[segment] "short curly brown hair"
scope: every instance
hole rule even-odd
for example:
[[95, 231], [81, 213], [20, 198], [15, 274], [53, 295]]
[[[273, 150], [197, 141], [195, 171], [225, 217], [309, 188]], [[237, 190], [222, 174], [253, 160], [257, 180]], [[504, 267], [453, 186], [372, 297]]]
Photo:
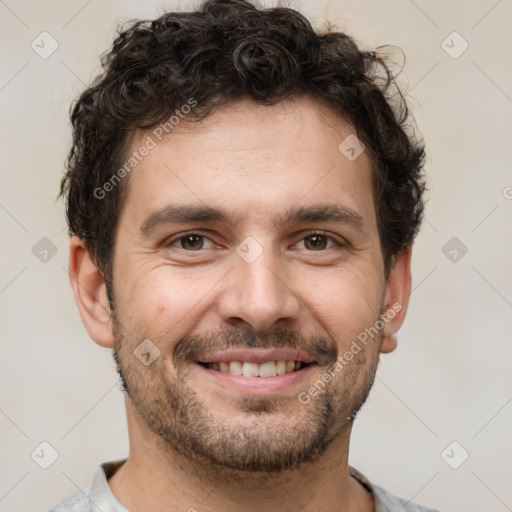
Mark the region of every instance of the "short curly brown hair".
[[393, 108], [387, 97], [394, 80], [387, 64], [374, 51], [361, 51], [351, 38], [342, 32], [317, 33], [306, 18], [295, 10], [281, 7], [262, 10], [243, 0], [207, 0], [194, 12], [170, 12], [153, 21], [135, 21], [120, 30], [111, 50], [102, 57], [103, 72], [81, 95], [72, 108], [73, 143], [67, 161], [67, 171], [61, 182], [60, 196], [66, 197], [69, 234], [81, 237], [104, 276], [111, 297], [112, 260], [118, 221], [126, 188], [126, 180], [101, 198], [95, 192], [111, 179], [124, 160], [134, 132], [157, 127], [193, 98], [199, 107], [187, 110], [189, 119], [202, 119], [215, 109], [247, 96], [262, 105], [270, 105], [291, 97], [305, 94], [326, 104], [354, 127], [358, 136], [370, 150], [373, 167], [373, 192], [386, 278], [389, 274], [392, 257], [412, 243], [418, 231], [423, 213], [423, 194], [425, 187], [422, 171], [425, 149], [405, 128], [410, 118], [405, 100], [398, 90], [398, 103]]

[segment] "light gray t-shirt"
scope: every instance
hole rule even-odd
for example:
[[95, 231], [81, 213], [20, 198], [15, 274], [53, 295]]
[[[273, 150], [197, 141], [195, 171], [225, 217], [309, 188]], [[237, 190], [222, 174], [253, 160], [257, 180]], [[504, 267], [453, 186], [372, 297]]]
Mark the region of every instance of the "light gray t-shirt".
[[[107, 481], [127, 459], [116, 461], [106, 462], [96, 468], [90, 485], [74, 494], [46, 512], [130, 512], [119, 503], [111, 491]], [[350, 474], [360, 482], [373, 496], [375, 504], [375, 512], [439, 512], [438, 510], [421, 506], [397, 497], [380, 487], [371, 484], [363, 475], [353, 468], [349, 467]]]

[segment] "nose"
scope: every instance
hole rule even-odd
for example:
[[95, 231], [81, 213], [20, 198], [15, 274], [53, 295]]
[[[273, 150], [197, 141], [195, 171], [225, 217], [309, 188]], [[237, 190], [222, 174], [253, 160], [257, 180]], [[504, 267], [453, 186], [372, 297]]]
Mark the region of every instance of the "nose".
[[300, 301], [293, 290], [293, 283], [288, 282], [284, 266], [272, 252], [268, 247], [255, 261], [249, 262], [234, 254], [235, 260], [234, 267], [226, 276], [219, 294], [218, 311], [223, 321], [230, 325], [245, 329], [249, 328], [255, 332], [261, 333], [278, 326], [292, 328], [298, 323], [300, 311]]

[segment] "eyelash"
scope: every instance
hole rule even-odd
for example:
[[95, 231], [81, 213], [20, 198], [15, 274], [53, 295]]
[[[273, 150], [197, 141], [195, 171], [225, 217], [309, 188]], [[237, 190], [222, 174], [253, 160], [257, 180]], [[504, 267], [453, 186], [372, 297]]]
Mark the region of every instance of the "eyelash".
[[[184, 233], [172, 238], [165, 243], [165, 247], [170, 247], [175, 243], [194, 235], [210, 241], [214, 243], [209, 237], [199, 232], [193, 231]], [[339, 241], [334, 237], [324, 232], [320, 231], [309, 231], [298, 241], [302, 241], [309, 237], [315, 236], [315, 235], [324, 237], [333, 242], [337, 246], [342, 248], [347, 246], [347, 243]], [[184, 249], [181, 247], [176, 247], [183, 251], [192, 253], [195, 252], [199, 252], [203, 249], [195, 250], [197, 251]], [[323, 252], [330, 248], [328, 248], [316, 251], [312, 250], [308, 250], [308, 252]]]

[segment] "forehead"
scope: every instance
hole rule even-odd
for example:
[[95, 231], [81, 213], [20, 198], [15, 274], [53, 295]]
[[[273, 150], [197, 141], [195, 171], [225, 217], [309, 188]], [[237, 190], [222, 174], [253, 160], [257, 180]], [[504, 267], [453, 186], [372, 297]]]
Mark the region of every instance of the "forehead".
[[135, 152], [150, 141], [151, 148], [131, 172], [121, 217], [129, 216], [130, 222], [138, 222], [154, 211], [173, 204], [178, 205], [191, 204], [222, 207], [230, 211], [238, 211], [242, 217], [268, 215], [275, 219], [276, 213], [300, 205], [327, 203], [340, 203], [358, 213], [371, 223], [374, 218], [370, 156], [365, 151], [353, 160], [354, 153], [346, 152], [347, 144], [359, 152], [354, 128], [340, 117], [318, 102], [308, 99], [297, 99], [268, 106], [259, 105], [249, 100], [243, 100], [216, 111], [200, 122], [190, 122], [181, 118], [177, 122], [142, 133], [133, 139], [129, 153]]

